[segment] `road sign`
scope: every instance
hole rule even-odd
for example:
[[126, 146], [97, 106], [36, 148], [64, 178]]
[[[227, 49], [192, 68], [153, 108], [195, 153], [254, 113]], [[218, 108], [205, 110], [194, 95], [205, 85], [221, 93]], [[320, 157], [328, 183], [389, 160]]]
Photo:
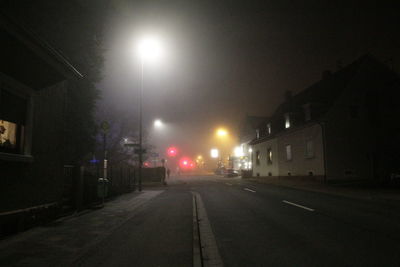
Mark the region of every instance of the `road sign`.
[[101, 124], [101, 126], [100, 126], [103, 131], [104, 132], [108, 132], [108, 131], [110, 127], [109, 123], [107, 121], [103, 121]]

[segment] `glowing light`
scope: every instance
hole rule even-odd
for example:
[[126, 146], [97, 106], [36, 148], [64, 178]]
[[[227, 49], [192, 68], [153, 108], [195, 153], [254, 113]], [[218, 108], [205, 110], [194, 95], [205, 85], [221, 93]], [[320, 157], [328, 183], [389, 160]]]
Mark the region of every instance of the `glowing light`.
[[167, 155], [170, 157], [175, 157], [178, 153], [178, 152], [177, 148], [173, 147], [169, 147], [167, 150]]
[[216, 148], [212, 149], [211, 150], [211, 157], [214, 158], [218, 158], [219, 157], [219, 153], [218, 149], [214, 149]]
[[179, 165], [181, 169], [188, 169], [193, 167], [194, 165], [194, 164], [191, 159], [184, 157], [185, 158], [181, 158], [179, 162]]
[[218, 137], [224, 137], [228, 135], [228, 131], [222, 128], [218, 128], [220, 129], [217, 129], [216, 134]]
[[241, 146], [237, 146], [239, 147], [235, 147], [234, 151], [234, 155], [237, 157], [242, 157], [243, 155], [243, 150]]
[[159, 119], [156, 119], [154, 122], [154, 127], [159, 128], [161, 128], [163, 126], [163, 122]]
[[248, 152], [251, 153], [253, 152], [252, 148], [249, 148]]
[[162, 52], [163, 52], [160, 40], [155, 36], [147, 36], [141, 40], [138, 45], [138, 53], [142, 60], [153, 60], [162, 56]]

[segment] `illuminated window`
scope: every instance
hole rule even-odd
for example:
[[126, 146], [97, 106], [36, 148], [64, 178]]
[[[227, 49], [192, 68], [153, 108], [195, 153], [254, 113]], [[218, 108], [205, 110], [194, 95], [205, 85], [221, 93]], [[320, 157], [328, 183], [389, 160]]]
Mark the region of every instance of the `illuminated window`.
[[286, 158], [288, 161], [292, 160], [292, 154], [291, 145], [286, 145]]
[[267, 126], [267, 134], [270, 135], [271, 133], [271, 123], [268, 123]]
[[259, 139], [260, 137], [260, 133], [259, 129], [256, 129], [256, 138]]
[[5, 90], [0, 90], [0, 152], [11, 153], [23, 153], [24, 133], [24, 129], [26, 113], [26, 101], [25, 99], [10, 93]]
[[310, 158], [314, 157], [314, 147], [313, 142], [312, 140], [308, 140], [306, 143], [306, 158]]
[[288, 128], [290, 128], [291, 124], [290, 119], [290, 115], [289, 114], [285, 114], [285, 126], [286, 130]]
[[267, 162], [268, 164], [272, 164], [272, 155], [273, 157], [272, 153], [272, 149], [270, 148], [269, 148], [267, 150]]
[[256, 151], [256, 165], [260, 165], [260, 160], [261, 156], [260, 155], [260, 151]]

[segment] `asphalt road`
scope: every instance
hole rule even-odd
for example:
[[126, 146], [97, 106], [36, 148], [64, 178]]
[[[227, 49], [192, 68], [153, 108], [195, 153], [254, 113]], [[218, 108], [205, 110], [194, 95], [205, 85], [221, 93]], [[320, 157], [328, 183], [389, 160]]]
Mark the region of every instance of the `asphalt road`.
[[35, 228], [4, 240], [0, 241], [0, 266], [147, 266], [192, 266], [203, 258], [203, 267], [216, 266], [400, 266], [400, 203], [364, 200], [252, 182], [238, 178], [224, 178], [213, 176], [182, 176], [168, 180], [169, 186], [145, 188], [144, 192], [133, 192], [108, 202], [104, 208], [84, 213], [76, 217], [67, 218], [48, 226]]
[[78, 262], [81, 266], [192, 266], [192, 192], [197, 192], [202, 198], [221, 258], [225, 266], [400, 266], [400, 211], [398, 206], [384, 203], [354, 199], [263, 184], [252, 183], [235, 178], [183, 176], [171, 180], [166, 191], [150, 202], [143, 210], [133, 217]]

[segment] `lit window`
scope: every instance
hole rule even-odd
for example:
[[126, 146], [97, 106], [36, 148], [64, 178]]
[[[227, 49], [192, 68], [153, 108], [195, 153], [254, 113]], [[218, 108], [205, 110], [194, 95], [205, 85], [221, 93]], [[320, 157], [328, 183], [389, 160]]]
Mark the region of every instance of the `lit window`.
[[257, 139], [260, 138], [260, 133], [259, 129], [256, 129], [256, 137]]
[[286, 145], [286, 158], [288, 161], [292, 160], [292, 154], [291, 145]]
[[256, 151], [256, 165], [260, 165], [260, 160], [261, 156], [260, 155], [260, 151]]
[[271, 133], [271, 123], [268, 123], [267, 126], [267, 134], [270, 135]]
[[285, 114], [285, 126], [286, 130], [288, 127], [289, 129], [291, 125], [290, 122], [290, 115], [289, 114]]
[[306, 156], [307, 158], [311, 158], [314, 157], [314, 147], [313, 142], [312, 140], [308, 140], [306, 143]]
[[26, 100], [13, 94], [12, 94], [5, 90], [0, 90], [0, 152], [11, 153], [23, 153], [24, 131], [25, 120], [26, 112]]
[[272, 155], [273, 157], [272, 153], [272, 149], [270, 148], [269, 148], [267, 150], [267, 162], [268, 164], [272, 164]]

